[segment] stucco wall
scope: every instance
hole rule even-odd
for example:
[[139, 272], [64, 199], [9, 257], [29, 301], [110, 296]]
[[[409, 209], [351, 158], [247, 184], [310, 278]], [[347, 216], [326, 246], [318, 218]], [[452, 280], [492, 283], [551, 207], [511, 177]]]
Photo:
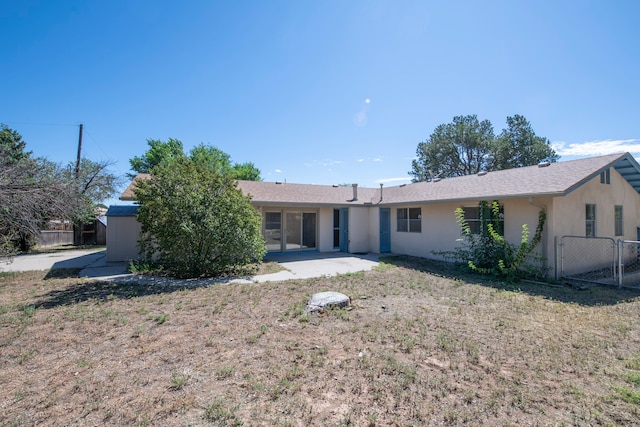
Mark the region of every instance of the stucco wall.
[[[454, 207], [443, 205], [409, 205], [400, 207], [421, 208], [421, 232], [397, 232], [397, 213], [398, 207], [395, 206], [391, 208], [391, 251], [392, 253], [431, 258], [436, 256], [431, 252], [438, 247], [446, 246], [452, 231], [456, 230], [455, 220], [453, 213]], [[449, 233], [445, 232], [448, 227]]]
[[[452, 251], [461, 244], [458, 240], [461, 236], [460, 229], [455, 219], [455, 209], [459, 207], [469, 207], [478, 206], [480, 200], [461, 203], [451, 203], [416, 205], [407, 205], [407, 207], [420, 207], [422, 215], [422, 233], [397, 232], [397, 207], [391, 208], [391, 249], [393, 253], [410, 255], [428, 258], [443, 259], [443, 257], [432, 252], [437, 251]], [[504, 207], [504, 216], [505, 238], [510, 242], [516, 244], [520, 242], [522, 234], [522, 225], [526, 223], [532, 237], [537, 225], [539, 208], [530, 204], [527, 200], [506, 200], [501, 202]]]
[[369, 207], [349, 207], [349, 252], [354, 253], [369, 252]]
[[137, 221], [136, 217], [120, 217], [114, 216], [108, 218], [107, 236], [107, 262], [116, 262], [132, 260], [139, 258], [139, 250], [138, 241], [141, 230], [141, 224]]
[[[599, 175], [595, 177], [563, 198], [555, 198], [553, 207], [554, 236], [560, 239], [564, 236], [586, 236], [586, 204], [596, 204], [596, 237], [627, 240], [637, 240], [637, 228], [640, 224], [638, 217], [640, 210], [640, 195], [612, 168], [610, 172], [610, 184], [601, 184]], [[595, 242], [591, 245], [584, 241], [571, 242], [569, 246], [569, 240], [565, 239], [567, 244], [562, 248], [564, 253], [557, 253], [556, 259], [559, 266], [563, 254], [563, 265], [565, 274], [572, 274], [602, 268], [609, 268], [612, 262], [613, 250], [609, 250], [609, 243], [599, 244]], [[615, 236], [615, 222], [614, 209], [615, 205], [623, 205], [623, 220], [624, 236]]]
[[333, 208], [329, 207], [323, 207], [319, 209], [318, 216], [318, 250], [321, 252], [328, 252], [338, 250], [333, 248]]
[[380, 212], [378, 207], [373, 206], [368, 208], [369, 210], [369, 227], [368, 231], [369, 239], [368, 247], [370, 252], [376, 253], [380, 253]]
[[[636, 240], [636, 229], [638, 225], [638, 205], [640, 196], [612, 167], [610, 175], [610, 184], [604, 184], [600, 182], [600, 177], [596, 176], [587, 183], [555, 202], [554, 219], [557, 229], [562, 231], [562, 235], [570, 235], [585, 236], [586, 204], [596, 204], [596, 237], [602, 237], [623, 238], [629, 240]], [[623, 205], [624, 227], [624, 236], [615, 236], [614, 229], [614, 205]]]

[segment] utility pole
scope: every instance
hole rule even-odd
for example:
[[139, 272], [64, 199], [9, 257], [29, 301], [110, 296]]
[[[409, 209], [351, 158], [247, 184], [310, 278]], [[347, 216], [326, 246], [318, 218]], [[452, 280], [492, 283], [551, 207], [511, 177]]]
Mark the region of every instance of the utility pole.
[[77, 158], [75, 170], [75, 175], [76, 181], [79, 177], [80, 166], [81, 156], [82, 143], [83, 133], [83, 124], [79, 124], [79, 138], [78, 143]]
[[[79, 178], [82, 145], [83, 129], [83, 124], [79, 124], [79, 134], [77, 155], [77, 159], [75, 169], [75, 176], [76, 182]], [[73, 233], [74, 245], [78, 246], [82, 245], [82, 235], [83, 225], [73, 224]]]

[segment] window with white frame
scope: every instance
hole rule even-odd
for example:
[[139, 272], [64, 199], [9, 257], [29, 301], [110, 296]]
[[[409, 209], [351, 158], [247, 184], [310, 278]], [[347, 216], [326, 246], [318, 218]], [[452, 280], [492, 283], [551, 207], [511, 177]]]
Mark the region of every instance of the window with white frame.
[[616, 205], [614, 206], [615, 230], [615, 236], [623, 236], [624, 234], [623, 208], [623, 206], [621, 205]]
[[483, 203], [478, 206], [466, 207], [462, 207], [464, 214], [464, 218], [472, 234], [480, 234], [486, 232], [488, 223], [493, 223], [495, 231], [497, 231], [499, 235], [504, 235], [504, 205], [499, 205], [498, 215], [496, 217], [492, 211], [492, 206], [488, 204]]
[[585, 213], [586, 217], [585, 228], [586, 228], [585, 233], [586, 237], [596, 237], [596, 204], [586, 204], [586, 209]]
[[422, 217], [421, 212], [421, 208], [397, 208], [397, 232], [412, 232], [421, 233], [421, 223]]

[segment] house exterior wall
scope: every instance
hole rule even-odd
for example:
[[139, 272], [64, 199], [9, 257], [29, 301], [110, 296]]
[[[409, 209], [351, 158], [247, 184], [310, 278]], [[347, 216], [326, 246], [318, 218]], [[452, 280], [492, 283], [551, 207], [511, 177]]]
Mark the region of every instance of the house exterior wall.
[[328, 252], [338, 250], [333, 248], [333, 207], [318, 207], [296, 206], [260, 206], [258, 205], [253, 207], [261, 214], [262, 222], [262, 231], [264, 234], [265, 212], [281, 212], [283, 223], [285, 219], [286, 212], [305, 212], [307, 213], [316, 212], [316, 246], [315, 250], [322, 252]]
[[321, 252], [327, 252], [336, 251], [333, 246], [333, 207], [320, 207], [318, 214], [318, 250]]
[[107, 237], [107, 262], [116, 262], [132, 260], [139, 258], [139, 250], [138, 241], [141, 230], [141, 225], [134, 216], [120, 217], [113, 216], [108, 218]]
[[[400, 254], [429, 258], [433, 258], [437, 256], [432, 253], [433, 250], [440, 249], [447, 245], [448, 240], [439, 238], [444, 230], [441, 228], [449, 226], [448, 222], [452, 224], [449, 228], [450, 233], [452, 231], [451, 227], [457, 229], [453, 212], [456, 207], [451, 207], [448, 211], [445, 204], [422, 205], [410, 204], [411, 205], [395, 206], [391, 207], [391, 253]], [[421, 232], [398, 232], [398, 209], [407, 208], [417, 208], [421, 208]], [[451, 219], [449, 222], [445, 213], [449, 212]], [[442, 245], [437, 248], [436, 245]]]
[[368, 244], [369, 252], [380, 253], [380, 211], [379, 207], [372, 207], [374, 206], [368, 208], [369, 220], [369, 225], [368, 232], [369, 240]]
[[[459, 203], [446, 203], [417, 205], [395, 206], [391, 208], [391, 249], [393, 253], [436, 259], [445, 259], [442, 255], [433, 252], [452, 251], [460, 245], [461, 231], [455, 217], [455, 210], [459, 207], [477, 207], [481, 200]], [[521, 241], [523, 224], [527, 224], [532, 238], [538, 223], [539, 207], [530, 204], [528, 200], [520, 199], [500, 201], [504, 208], [504, 233], [506, 240], [516, 245]], [[397, 208], [420, 207], [422, 215], [421, 233], [397, 231]], [[542, 254], [544, 250], [541, 246], [538, 251]]]
[[369, 231], [370, 227], [369, 216], [369, 207], [349, 207], [349, 253], [364, 253], [369, 252], [369, 238], [370, 234]]
[[[639, 220], [640, 208], [640, 196], [615, 169], [610, 168], [610, 184], [601, 183], [599, 175], [564, 197], [555, 199], [553, 206], [554, 235], [559, 239], [565, 236], [586, 236], [586, 204], [592, 204], [596, 206], [596, 237], [613, 239], [614, 243], [619, 239], [628, 240], [637, 240], [637, 229], [640, 224]], [[570, 251], [578, 251], [567, 246], [563, 247], [565, 258], [563, 262], [564, 274], [572, 274], [588, 271], [600, 268], [608, 268], [611, 263], [613, 251], [607, 251], [608, 244], [603, 243], [600, 248], [596, 247], [596, 242], [592, 244], [590, 249], [585, 242], [581, 247], [583, 251], [590, 251], [582, 256], [574, 256]], [[615, 224], [614, 207], [617, 205], [623, 206], [623, 235], [615, 236]], [[558, 264], [562, 261], [560, 258], [562, 254], [558, 253], [556, 258]]]

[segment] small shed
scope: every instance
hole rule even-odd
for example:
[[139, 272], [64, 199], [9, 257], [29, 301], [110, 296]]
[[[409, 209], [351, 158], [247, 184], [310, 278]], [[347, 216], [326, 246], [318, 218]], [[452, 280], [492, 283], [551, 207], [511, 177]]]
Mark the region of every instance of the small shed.
[[114, 262], [134, 260], [139, 258], [139, 248], [138, 241], [141, 231], [141, 225], [137, 219], [139, 205], [114, 205], [109, 207], [106, 214], [109, 226], [106, 231], [107, 251], [107, 262]]

